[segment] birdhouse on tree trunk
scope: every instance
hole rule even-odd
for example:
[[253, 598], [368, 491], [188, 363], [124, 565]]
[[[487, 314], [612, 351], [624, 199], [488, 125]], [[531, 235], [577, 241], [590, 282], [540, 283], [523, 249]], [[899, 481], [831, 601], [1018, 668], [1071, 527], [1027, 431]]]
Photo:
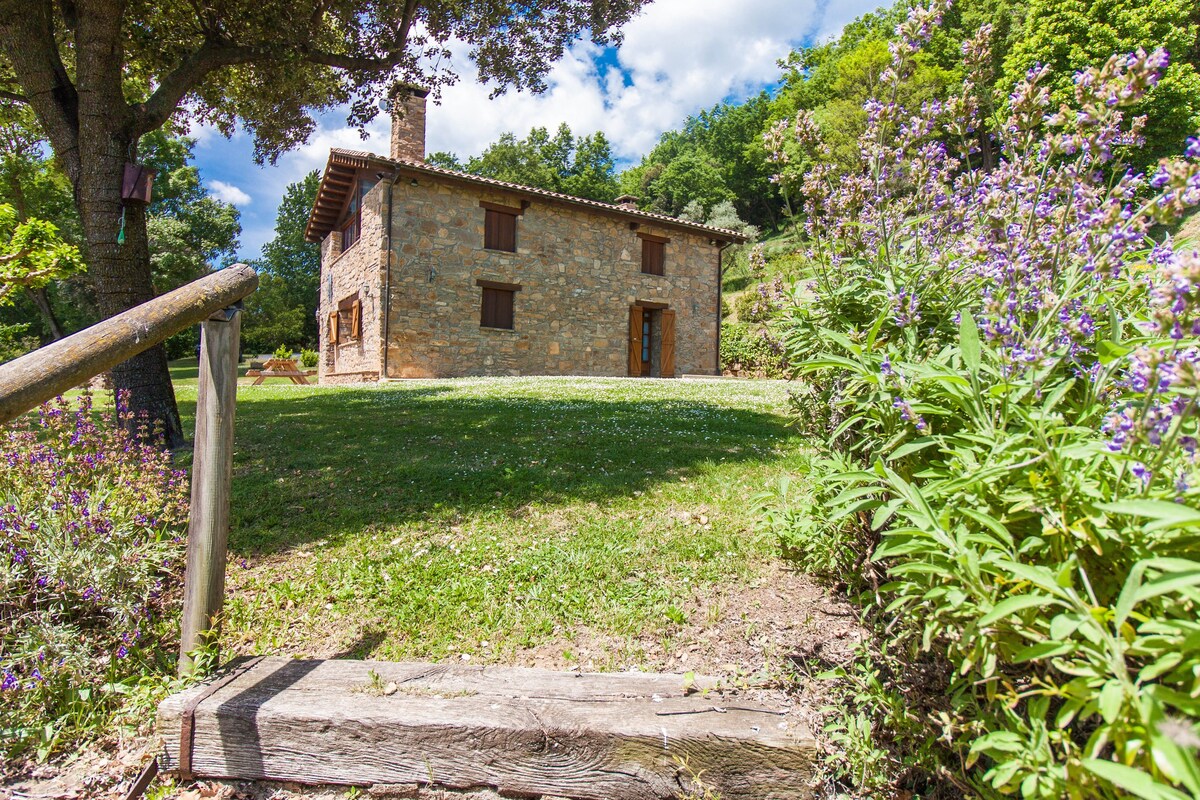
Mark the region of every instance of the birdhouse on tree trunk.
[[132, 163], [126, 163], [124, 169], [122, 192], [122, 200], [128, 203], [139, 203], [146, 204], [150, 203], [151, 199], [153, 181], [156, 173], [154, 169], [145, 166]]

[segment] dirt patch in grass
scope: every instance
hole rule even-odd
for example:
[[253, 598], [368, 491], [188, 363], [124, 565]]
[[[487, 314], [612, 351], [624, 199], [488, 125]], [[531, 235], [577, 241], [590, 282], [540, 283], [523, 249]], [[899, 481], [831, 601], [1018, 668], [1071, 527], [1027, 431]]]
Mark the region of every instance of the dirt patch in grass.
[[747, 581], [698, 587], [664, 630], [624, 638], [579, 627], [555, 641], [525, 651], [513, 661], [516, 665], [566, 670], [605, 671], [635, 669], [658, 672], [692, 672], [723, 678], [735, 683], [777, 683], [798, 659], [816, 659], [833, 664], [844, 662], [864, 634], [855, 609], [806, 576], [789, 570], [779, 562], [762, 562]]

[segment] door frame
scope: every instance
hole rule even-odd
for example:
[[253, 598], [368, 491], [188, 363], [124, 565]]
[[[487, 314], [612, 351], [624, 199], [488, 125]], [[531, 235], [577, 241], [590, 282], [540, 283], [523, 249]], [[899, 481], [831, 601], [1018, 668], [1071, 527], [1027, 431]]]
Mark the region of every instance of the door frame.
[[[633, 377], [653, 377], [653, 363], [658, 355], [659, 377], [674, 377], [674, 338], [676, 313], [667, 303], [654, 301], [635, 301], [630, 307], [627, 375]], [[645, 361], [642, 357], [647, 315], [655, 315], [650, 317], [650, 359]], [[668, 359], [663, 359], [664, 339], [668, 342]], [[657, 332], [657, 348], [653, 341]]]

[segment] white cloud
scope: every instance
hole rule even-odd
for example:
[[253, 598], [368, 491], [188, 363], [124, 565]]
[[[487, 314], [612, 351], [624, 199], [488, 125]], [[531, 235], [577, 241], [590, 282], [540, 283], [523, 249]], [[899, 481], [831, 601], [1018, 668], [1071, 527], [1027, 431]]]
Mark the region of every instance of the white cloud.
[[540, 95], [510, 93], [490, 101], [491, 87], [479, 84], [465, 46], [452, 47], [454, 68], [462, 80], [443, 91], [440, 105], [432, 106], [428, 118], [429, 150], [449, 150], [462, 155], [477, 154], [506, 130], [521, 136], [536, 125], [553, 129], [565, 121], [577, 134], [604, 130], [620, 160], [635, 160], [650, 150], [663, 132], [679, 125], [687, 116], [731, 97], [743, 97], [775, 82], [781, 74], [776, 62], [798, 45], [835, 36], [850, 20], [879, 6], [881, 0], [745, 0], [736, 4], [723, 0], [655, 0], [624, 28], [625, 39], [617, 54], [617, 67], [600, 60], [601, 50], [589, 42], [578, 42], [550, 72], [547, 91]]
[[[565, 121], [577, 135], [604, 131], [619, 161], [634, 162], [652, 148], [662, 133], [680, 125], [687, 116], [729, 98], [741, 98], [775, 82], [781, 73], [775, 63], [797, 45], [834, 37], [850, 20], [879, 6], [880, 0], [653, 0], [624, 30], [626, 39], [614, 58], [586, 40], [571, 47], [547, 77], [547, 91], [540, 95], [512, 92], [490, 100], [491, 86], [481, 85], [465, 44], [451, 43], [452, 66], [461, 80], [443, 90], [440, 104], [431, 103], [428, 114], [427, 150], [450, 150], [464, 157], [479, 153], [505, 131], [523, 136], [535, 125], [552, 130]], [[254, 195], [264, 201], [243, 212], [243, 254], [252, 255], [272, 233], [274, 209], [286, 186], [310, 171], [323, 169], [331, 146], [387, 153], [389, 122], [383, 113], [370, 125], [366, 142], [344, 123], [344, 114], [330, 114], [306, 144], [282, 156], [275, 167], [257, 168], [248, 162], [248, 136], [239, 132], [231, 143], [200, 130], [197, 156], [206, 175], [227, 179], [207, 181], [213, 192], [236, 191], [243, 206], [250, 197], [227, 180], [253, 181]], [[223, 152], [246, 167], [218, 163]]]
[[252, 200], [251, 196], [235, 185], [219, 180], [211, 180], [207, 182], [209, 189], [216, 199], [235, 206], [242, 206], [249, 205]]

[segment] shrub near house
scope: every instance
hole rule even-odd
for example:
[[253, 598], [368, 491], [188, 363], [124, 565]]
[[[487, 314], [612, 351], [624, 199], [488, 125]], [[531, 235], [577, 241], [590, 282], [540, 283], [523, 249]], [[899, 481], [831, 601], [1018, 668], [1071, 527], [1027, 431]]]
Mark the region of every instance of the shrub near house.
[[[1150, 240], [1151, 227], [1200, 202], [1200, 141], [1190, 139], [1186, 158], [1165, 162], [1149, 177], [1126, 173], [1116, 158], [1138, 135], [1122, 110], [1153, 88], [1168, 58], [1161, 52], [1119, 56], [1077, 77], [1075, 108], [1049, 109], [1046, 71], [1034, 69], [1012, 94], [1010, 115], [996, 134], [1004, 150], [995, 170], [978, 169], [975, 109], [987, 75], [987, 29], [964, 47], [969, 79], [960, 96], [916, 110], [870, 100], [859, 173], [841, 174], [821, 164], [803, 181], [814, 266], [785, 323], [788, 353], [816, 389], [802, 410], [825, 435], [825, 484], [817, 498], [776, 497], [766, 518], [806, 567], [844, 574], [863, 560], [835, 553], [878, 542], [872, 558], [888, 575], [877, 593], [881, 649], [841, 673], [851, 710], [832, 726], [845, 776], [865, 791], [876, 791], [908, 766], [946, 775], [959, 787], [989, 796], [1181, 798], [1200, 794], [1200, 563], [1195, 556], [1200, 517], [1196, 459], [1200, 340], [1200, 254]], [[901, 27], [881, 96], [911, 73], [915, 52], [936, 22], [938, 9], [915, 11]], [[792, 130], [807, 148], [823, 147], [813, 119], [802, 113]]]

